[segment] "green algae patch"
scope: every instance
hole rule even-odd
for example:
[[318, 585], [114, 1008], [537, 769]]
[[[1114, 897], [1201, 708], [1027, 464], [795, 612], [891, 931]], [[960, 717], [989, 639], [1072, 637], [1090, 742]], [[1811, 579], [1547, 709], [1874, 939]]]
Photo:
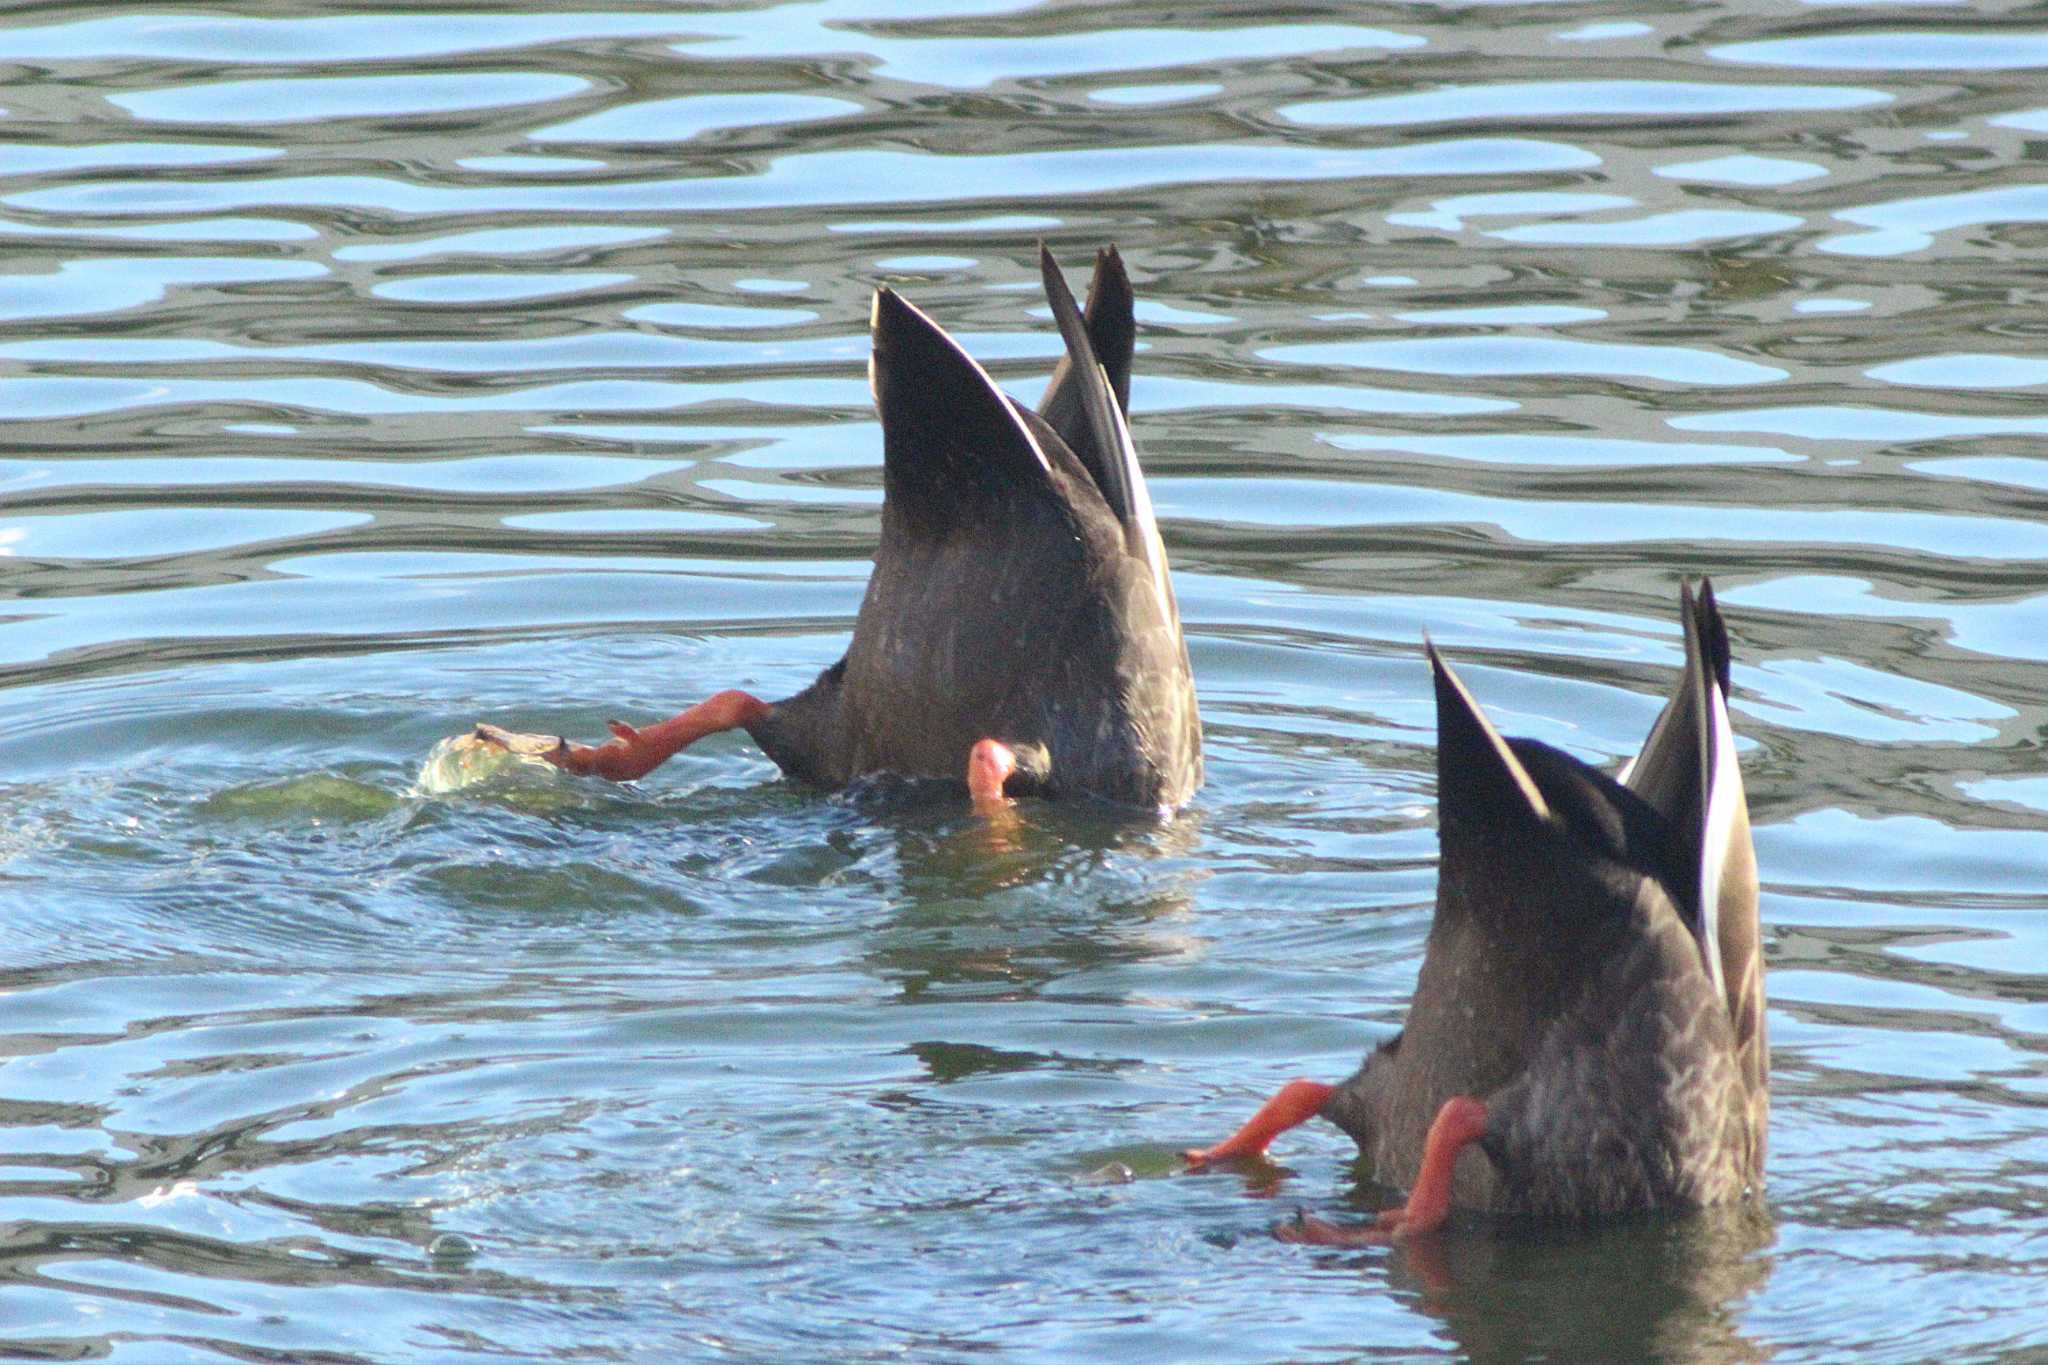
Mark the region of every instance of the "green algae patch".
[[227, 788], [204, 799], [197, 810], [207, 817], [275, 822], [311, 821], [352, 822], [377, 819], [389, 814], [401, 804], [403, 798], [382, 788], [337, 775], [315, 773]]

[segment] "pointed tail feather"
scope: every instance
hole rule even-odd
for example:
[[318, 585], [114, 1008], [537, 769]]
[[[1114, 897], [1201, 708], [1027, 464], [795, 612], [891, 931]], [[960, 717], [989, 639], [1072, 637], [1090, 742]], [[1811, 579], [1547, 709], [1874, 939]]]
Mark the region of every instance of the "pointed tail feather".
[[872, 319], [873, 343], [869, 377], [884, 431], [884, 480], [886, 509], [927, 531], [943, 527], [971, 505], [1000, 506], [1021, 491], [1042, 498], [1050, 492], [1051, 466], [1037, 438], [983, 369], [934, 320], [885, 287], [876, 291]]
[[1478, 706], [1473, 696], [1430, 642], [1424, 641], [1435, 684], [1438, 730], [1437, 757], [1440, 828], [1511, 829], [1550, 819], [1550, 808], [1534, 779]]
[[[1757, 867], [1744, 787], [1741, 780], [1727, 703], [1730, 692], [1730, 647], [1711, 583], [1703, 579], [1693, 611], [1704, 669], [1714, 682], [1710, 690], [1715, 756], [1704, 845], [1715, 878], [1710, 891], [1703, 874], [1703, 902], [1710, 894], [1727, 997], [1745, 1077], [1752, 1094], [1763, 1095], [1768, 1087], [1768, 1051]], [[1756, 1141], [1764, 1141], [1760, 1125]]]
[[[1083, 316], [1097, 362], [1101, 365], [1120, 412], [1128, 415], [1131, 376], [1136, 338], [1134, 293], [1120, 254], [1113, 245], [1099, 249]], [[1064, 357], [1052, 376], [1041, 402], [1041, 412], [1064, 433], [1071, 432], [1076, 414], [1076, 396], [1073, 390], [1073, 359]], [[1042, 270], [1047, 255], [1041, 243]]]
[[1077, 455], [1132, 542], [1132, 552], [1143, 555], [1143, 528], [1135, 524], [1135, 498], [1144, 488], [1115, 397], [1093, 347], [1092, 338], [1070, 290], [1048, 248], [1040, 244], [1042, 281], [1066, 350], [1040, 412]]
[[1728, 1003], [1738, 1040], [1751, 1069], [1761, 1070], [1764, 1007], [1755, 857], [1727, 702], [1730, 668], [1728, 637], [1710, 583], [1703, 582], [1696, 598], [1688, 584], [1681, 588], [1681, 611], [1686, 653], [1685, 670], [1637, 759], [1625, 771], [1623, 781], [1664, 815], [1676, 834], [1685, 866], [1690, 869], [1687, 915], [1709, 976]]
[[1131, 377], [1135, 347], [1135, 295], [1118, 248], [1111, 244], [1099, 249], [1086, 303], [1085, 314], [1097, 358], [1102, 365], [1120, 411], [1128, 415]]
[[[1048, 248], [1040, 244], [1043, 283], [1067, 351], [1049, 387], [1041, 413], [1072, 449], [1122, 528], [1126, 551], [1149, 569], [1164, 617], [1178, 619], [1155, 513], [1125, 417], [1132, 329], [1132, 301], [1127, 278], [1112, 247], [1099, 256], [1086, 320]], [[1122, 391], [1094, 346], [1097, 332], [1111, 332], [1122, 351]]]
[[1730, 648], [1726, 626], [1720, 614], [1711, 581], [1702, 577], [1697, 598], [1692, 605], [1691, 612], [1699, 633], [1703, 661], [1710, 675], [1725, 698], [1732, 695]]

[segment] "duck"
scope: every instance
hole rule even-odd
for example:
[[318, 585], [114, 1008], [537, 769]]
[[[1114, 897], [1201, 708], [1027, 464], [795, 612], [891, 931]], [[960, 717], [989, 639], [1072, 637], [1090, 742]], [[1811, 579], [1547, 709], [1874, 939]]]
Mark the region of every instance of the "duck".
[[1574, 1221], [1718, 1205], [1762, 1190], [1768, 1126], [1768, 1054], [1756, 863], [1729, 715], [1729, 638], [1710, 583], [1681, 586], [1684, 670], [1638, 756], [1614, 777], [1538, 740], [1502, 737], [1435, 646], [1425, 643], [1437, 705], [1440, 874], [1433, 919], [1406, 1025], [1340, 1084], [1292, 1081], [1226, 1142], [1183, 1154], [1193, 1169], [1264, 1154], [1279, 1133], [1320, 1115], [1353, 1137], [1377, 1181], [1411, 1193], [1369, 1224], [1343, 1227], [1305, 1215], [1275, 1231], [1286, 1240], [1338, 1245], [1408, 1240], [1438, 1230], [1453, 1209]]
[[869, 378], [883, 433], [883, 510], [872, 572], [845, 655], [794, 696], [770, 703], [741, 690], [724, 690], [666, 720], [639, 727], [613, 720], [609, 743], [587, 745], [478, 725], [475, 740], [544, 759], [569, 772], [623, 781], [640, 777], [707, 734], [742, 728], [785, 775], [830, 790], [874, 774], [964, 780], [975, 811], [990, 814], [1023, 796], [1080, 797], [1167, 812], [1184, 805], [1203, 780], [1202, 737], [1191, 667], [1158, 522], [1127, 423], [1136, 332], [1134, 290], [1115, 246], [1098, 251], [1084, 311], [1048, 249], [1040, 245], [1041, 277], [1065, 349], [1036, 411], [1010, 399], [946, 330], [890, 287], [873, 296]]

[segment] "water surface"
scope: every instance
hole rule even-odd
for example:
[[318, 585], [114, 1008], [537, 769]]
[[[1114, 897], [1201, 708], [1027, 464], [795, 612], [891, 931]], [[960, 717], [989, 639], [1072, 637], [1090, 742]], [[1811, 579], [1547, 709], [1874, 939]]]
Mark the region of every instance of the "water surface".
[[[1926, 6], [1248, 6], [802, 3], [571, 11], [516, 1], [458, 12], [45, 5], [0, 16], [0, 909], [0, 1353], [120, 1361], [678, 1359], [2021, 1361], [2048, 1347], [2038, 1267], [2048, 1229], [2048, 573], [2041, 256], [2047, 31], [2015, 10]], [[1766, 890], [1775, 1108], [1768, 1199], [1758, 1207], [1588, 1231], [1463, 1228], [1414, 1251], [1305, 1252], [1266, 1235], [1298, 1203], [1345, 1217], [1383, 1204], [1334, 1129], [1291, 1134], [1268, 1169], [1182, 1177], [1177, 1148], [1222, 1136], [1277, 1083], [1343, 1074], [1403, 1017], [1434, 895], [1433, 718], [1419, 640], [1427, 629], [1503, 726], [1610, 764], [1635, 752], [1679, 663], [1677, 582], [1711, 572], [1733, 628], [1737, 723]], [[1059, 352], [1035, 279], [1040, 238], [1078, 275], [1100, 242], [1122, 246], [1142, 301], [1133, 419], [1175, 568], [1208, 730], [1209, 785], [1169, 823], [1043, 805], [994, 830], [948, 791], [806, 792], [726, 735], [628, 789], [539, 782], [430, 798], [413, 781], [434, 741], [479, 719], [588, 736], [734, 686], [784, 696], [843, 650], [876, 538], [880, 445], [865, 382], [869, 291], [900, 288], [1030, 400]]]

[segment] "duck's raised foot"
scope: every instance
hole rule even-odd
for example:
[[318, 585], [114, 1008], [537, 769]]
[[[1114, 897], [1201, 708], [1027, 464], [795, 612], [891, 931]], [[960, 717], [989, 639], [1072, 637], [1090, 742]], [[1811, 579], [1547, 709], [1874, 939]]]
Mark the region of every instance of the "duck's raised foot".
[[613, 738], [602, 746], [574, 744], [562, 738], [512, 732], [482, 723], [474, 731], [480, 740], [503, 745], [512, 751], [540, 757], [573, 774], [625, 781], [639, 778], [706, 734], [752, 725], [765, 717], [771, 708], [750, 694], [727, 689], [665, 721], [639, 729], [618, 720], [607, 722]]
[[1181, 1156], [1191, 1170], [1198, 1170], [1222, 1160], [1264, 1156], [1272, 1141], [1285, 1131], [1318, 1115], [1334, 1091], [1334, 1086], [1304, 1079], [1289, 1083], [1273, 1096], [1230, 1138], [1209, 1148], [1184, 1150]]
[[533, 757], [556, 761], [558, 753], [569, 746], [563, 737], [512, 731], [480, 721], [475, 726], [470, 739], [477, 743], [505, 750], [523, 757]]
[[658, 766], [663, 757], [650, 756], [635, 728], [616, 721], [609, 723], [615, 739], [602, 747], [574, 744], [562, 737], [509, 731], [483, 722], [476, 726], [474, 738], [526, 756], [542, 758], [567, 772], [582, 776], [598, 776], [617, 781], [631, 780]]
[[567, 741], [561, 737], [511, 731], [491, 724], [480, 722], [474, 728], [472, 739], [527, 757], [546, 757], [567, 746]]

